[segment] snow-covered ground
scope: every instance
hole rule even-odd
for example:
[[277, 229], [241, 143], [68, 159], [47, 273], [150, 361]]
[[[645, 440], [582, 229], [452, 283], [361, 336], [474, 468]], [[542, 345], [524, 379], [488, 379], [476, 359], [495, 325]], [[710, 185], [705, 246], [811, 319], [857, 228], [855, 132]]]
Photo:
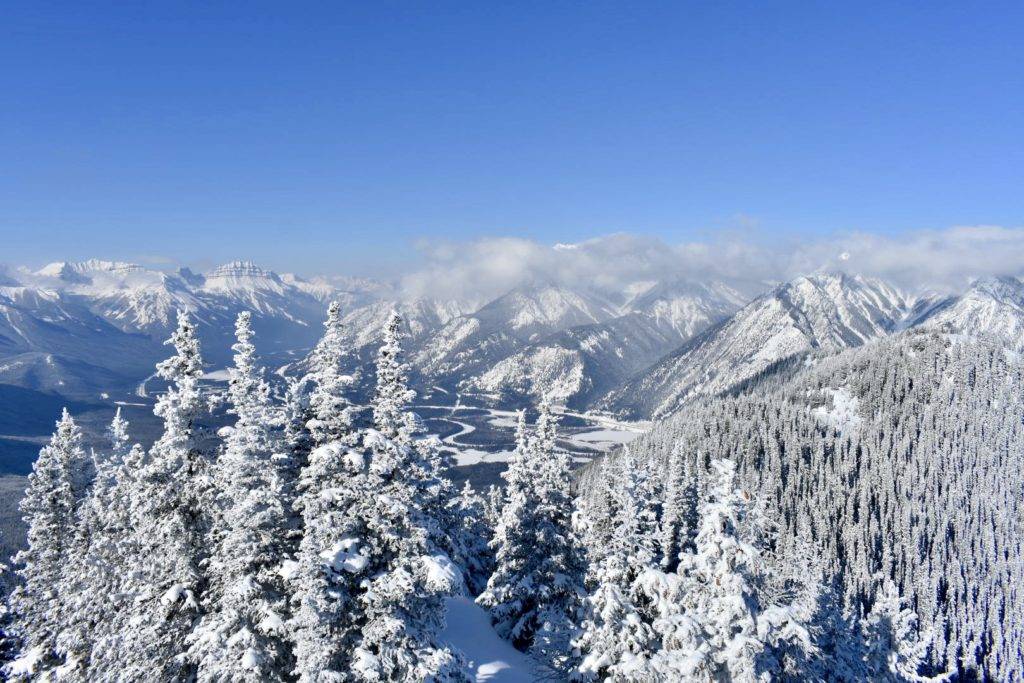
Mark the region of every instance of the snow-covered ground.
[[478, 683], [530, 683], [536, 679], [532, 660], [497, 635], [491, 626], [488, 614], [468, 597], [452, 597], [447, 599], [447, 623], [441, 639], [462, 652], [471, 663], [471, 669]]
[[831, 397], [832, 401], [831, 410], [826, 406], [815, 407], [812, 411], [816, 418], [840, 431], [854, 427], [860, 423], [862, 419], [859, 413], [859, 400], [851, 394], [845, 386], [838, 389], [827, 388], [823, 390], [824, 394]]

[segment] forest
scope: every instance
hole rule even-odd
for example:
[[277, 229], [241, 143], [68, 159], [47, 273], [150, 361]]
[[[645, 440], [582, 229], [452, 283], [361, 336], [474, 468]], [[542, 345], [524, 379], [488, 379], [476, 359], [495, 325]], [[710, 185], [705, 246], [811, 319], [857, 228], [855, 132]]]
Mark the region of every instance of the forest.
[[[372, 379], [347, 372], [340, 308], [334, 304], [303, 374], [283, 383], [269, 381], [257, 355], [250, 313], [239, 314], [227, 391], [202, 389], [203, 359], [193, 323], [183, 312], [169, 342], [174, 352], [156, 368], [168, 387], [155, 404], [164, 432], [148, 450], [134, 443], [119, 411], [108, 428], [108, 448], [87, 452], [73, 415], [65, 410], [33, 468], [21, 509], [28, 525], [28, 546], [12, 560], [18, 580], [6, 600], [3, 640], [4, 673], [12, 681], [475, 681], [471, 659], [445, 639], [446, 597], [464, 596], [486, 611], [496, 634], [533, 659], [535, 681], [868, 681], [1016, 680], [1023, 676], [1021, 515], [1024, 378], [1020, 364], [998, 346], [932, 331], [910, 331], [832, 356], [810, 353], [782, 362], [728, 393], [696, 400], [623, 449], [579, 469], [558, 443], [558, 412], [547, 397], [518, 419], [516, 451], [499, 487], [457, 489], [450, 479], [451, 460], [409, 406], [413, 398], [402, 353], [402, 319], [395, 313], [383, 332]], [[210, 434], [203, 417], [219, 409], [231, 416], [230, 424]], [[353, 385], [372, 381], [368, 406], [352, 403]]]

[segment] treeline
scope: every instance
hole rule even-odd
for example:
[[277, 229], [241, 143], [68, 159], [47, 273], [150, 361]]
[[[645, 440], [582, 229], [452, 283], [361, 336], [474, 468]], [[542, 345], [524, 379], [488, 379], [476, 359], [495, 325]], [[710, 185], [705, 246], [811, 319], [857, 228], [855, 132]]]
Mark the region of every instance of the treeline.
[[[922, 627], [898, 590], [901, 576], [882, 567], [861, 585], [822, 561], [821, 525], [829, 510], [812, 519], [805, 513], [791, 531], [779, 505], [789, 470], [776, 491], [751, 475], [759, 468], [722, 433], [718, 452], [703, 448], [683, 429], [666, 459], [658, 460], [666, 432], [658, 432], [629, 454], [607, 460], [576, 495], [570, 456], [557, 446], [557, 418], [546, 400], [532, 429], [520, 415], [516, 452], [500, 490], [458, 492], [445, 474], [452, 464], [412, 411], [401, 350], [401, 320], [395, 315], [383, 333], [370, 406], [355, 406], [348, 399], [358, 379], [346, 374], [339, 308], [334, 304], [304, 373], [277, 394], [258, 363], [249, 314], [239, 315], [230, 380], [225, 395], [200, 389], [203, 364], [194, 328], [184, 314], [169, 342], [175, 353], [157, 367], [168, 388], [155, 405], [165, 431], [149, 450], [130, 444], [128, 426], [118, 413], [109, 429], [110, 448], [87, 455], [79, 428], [66, 412], [35, 465], [22, 506], [29, 527], [28, 548], [14, 559], [21, 581], [9, 597], [12, 618], [6, 640], [17, 656], [3, 671], [16, 680], [187, 681], [468, 681], [473, 677], [465, 657], [442, 640], [446, 596], [465, 593], [489, 611], [496, 632], [535, 657], [539, 676], [580, 681], [921, 680], [937, 670], [933, 619]], [[200, 426], [211, 410], [225, 407], [234, 420], [212, 436]]]

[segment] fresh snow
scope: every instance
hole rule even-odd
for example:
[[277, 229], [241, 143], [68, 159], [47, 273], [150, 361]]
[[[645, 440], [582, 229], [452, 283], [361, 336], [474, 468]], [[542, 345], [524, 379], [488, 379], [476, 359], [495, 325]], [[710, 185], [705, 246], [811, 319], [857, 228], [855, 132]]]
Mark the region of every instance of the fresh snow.
[[532, 660], [497, 635], [491, 627], [489, 615], [469, 598], [461, 596], [446, 598], [447, 624], [441, 635], [442, 640], [463, 653], [471, 665], [470, 669], [476, 683], [532, 683], [536, 678]]
[[859, 400], [851, 394], [845, 386], [838, 389], [825, 388], [822, 393], [831, 398], [832, 407], [818, 406], [811, 411], [817, 419], [841, 431], [848, 428], [854, 427], [862, 421], [859, 412]]

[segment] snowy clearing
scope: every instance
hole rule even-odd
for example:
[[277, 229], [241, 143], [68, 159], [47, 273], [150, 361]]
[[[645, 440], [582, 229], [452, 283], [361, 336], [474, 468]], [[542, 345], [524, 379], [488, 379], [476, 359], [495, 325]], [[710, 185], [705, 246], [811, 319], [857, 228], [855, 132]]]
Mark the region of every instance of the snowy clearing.
[[820, 406], [811, 410], [815, 417], [825, 423], [841, 431], [847, 428], [854, 427], [860, 423], [862, 419], [858, 412], [859, 406], [859, 400], [851, 394], [845, 386], [838, 389], [824, 389], [823, 393], [832, 398], [832, 407], [830, 411], [826, 406]]
[[470, 662], [470, 671], [478, 683], [530, 683], [535, 679], [533, 661], [497, 635], [492, 628], [488, 614], [468, 597], [452, 597], [446, 599], [447, 623], [440, 639], [462, 652]]

